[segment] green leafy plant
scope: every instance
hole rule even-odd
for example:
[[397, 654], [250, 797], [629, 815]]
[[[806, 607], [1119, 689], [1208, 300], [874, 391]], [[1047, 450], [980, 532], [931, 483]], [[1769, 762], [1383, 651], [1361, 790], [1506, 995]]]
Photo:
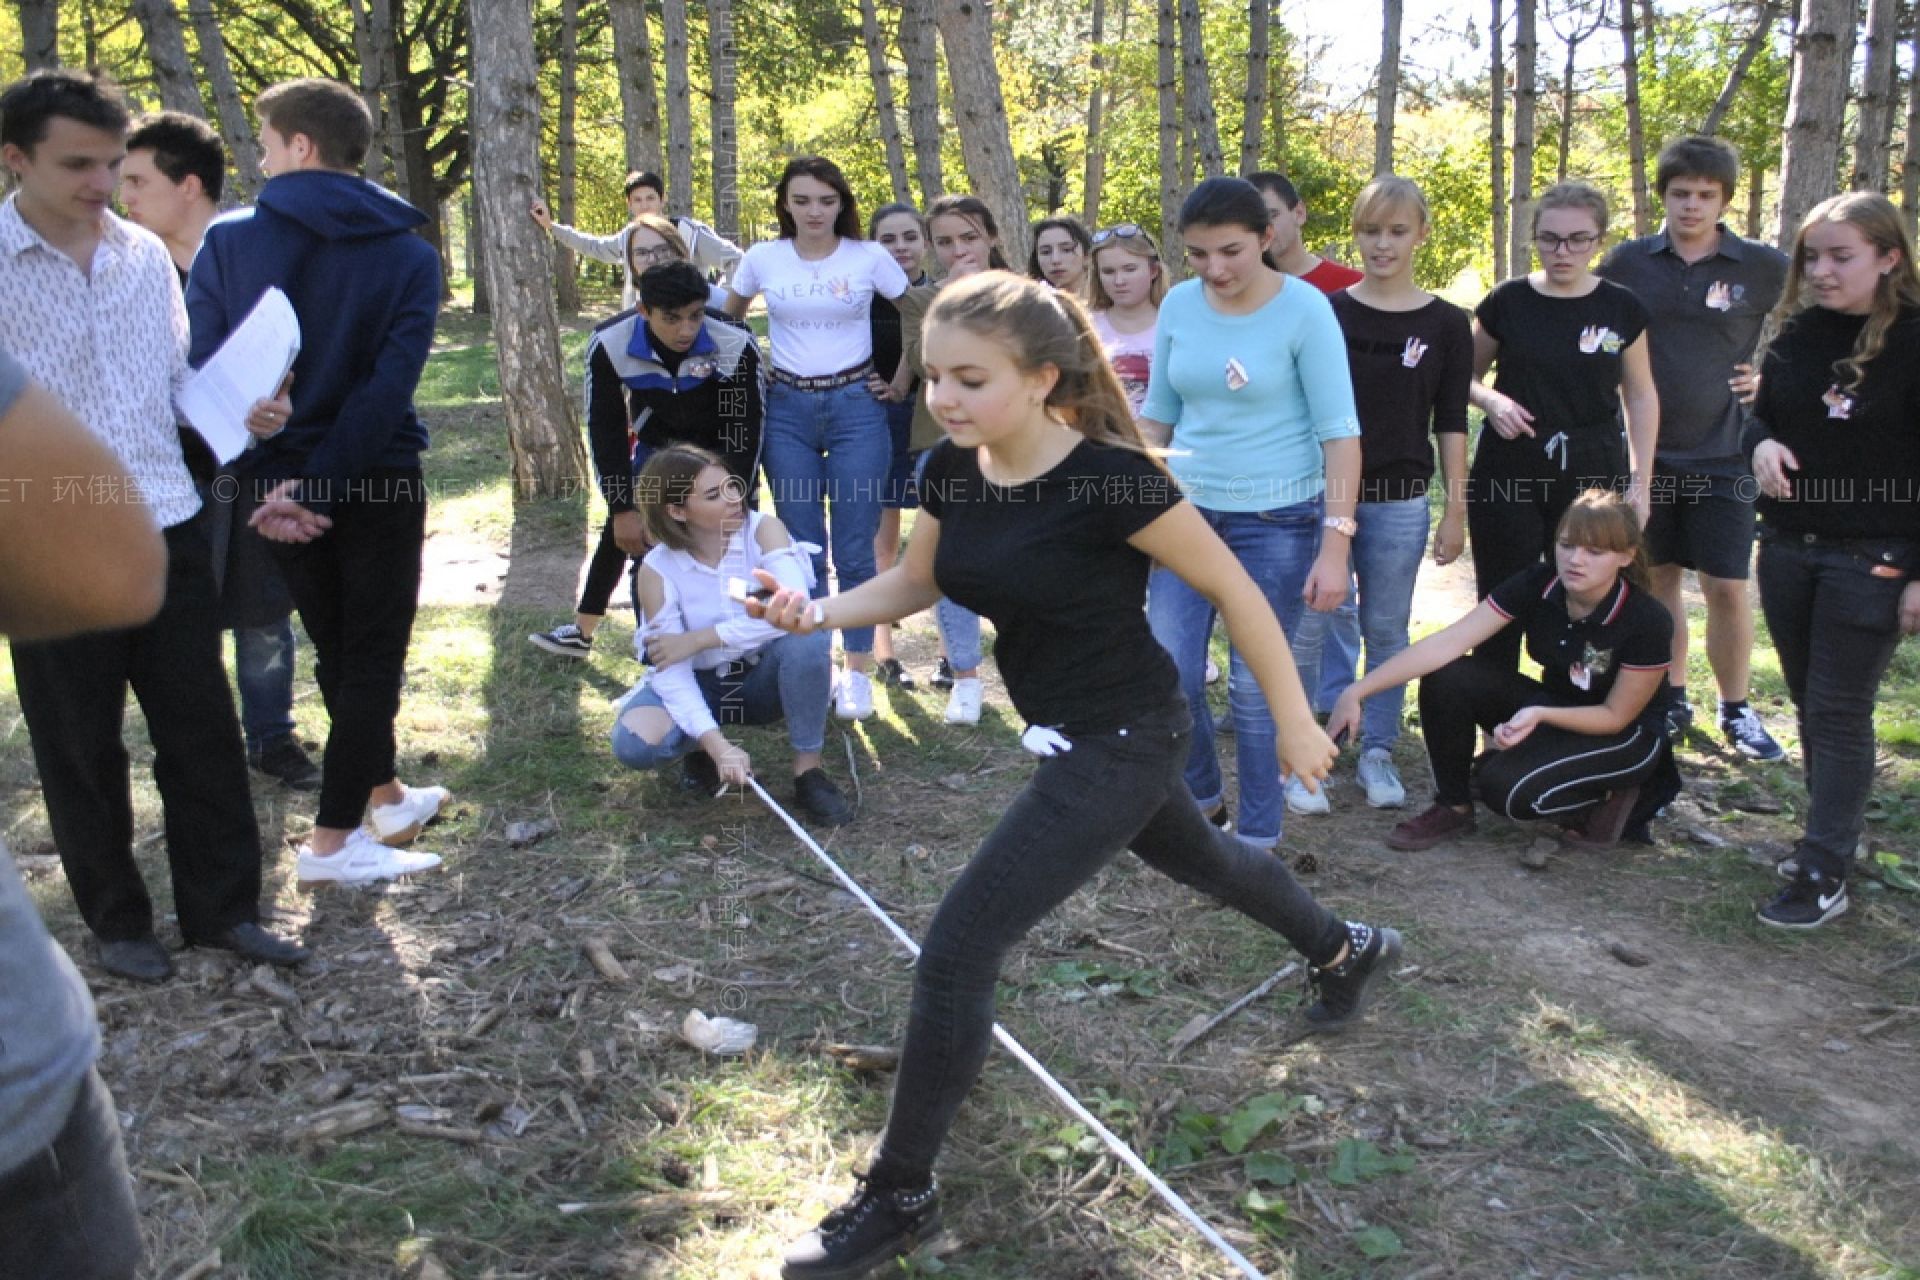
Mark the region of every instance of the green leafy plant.
[[1387, 1154], [1369, 1141], [1349, 1138], [1341, 1141], [1336, 1148], [1334, 1160], [1326, 1175], [1329, 1182], [1341, 1186], [1352, 1186], [1387, 1174], [1409, 1172], [1414, 1166], [1413, 1156], [1403, 1152]]

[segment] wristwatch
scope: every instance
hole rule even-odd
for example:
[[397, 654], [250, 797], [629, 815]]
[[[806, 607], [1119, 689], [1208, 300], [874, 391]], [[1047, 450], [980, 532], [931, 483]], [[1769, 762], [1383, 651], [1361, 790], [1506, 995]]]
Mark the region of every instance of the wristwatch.
[[1349, 516], [1325, 516], [1322, 521], [1323, 527], [1339, 533], [1351, 539], [1357, 534], [1357, 520]]

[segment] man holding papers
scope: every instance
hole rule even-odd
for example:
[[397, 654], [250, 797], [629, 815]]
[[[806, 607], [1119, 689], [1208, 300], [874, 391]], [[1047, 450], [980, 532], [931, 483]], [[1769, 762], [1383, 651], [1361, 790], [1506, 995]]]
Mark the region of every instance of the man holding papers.
[[[0, 207], [0, 343], [119, 456], [132, 482], [119, 499], [143, 503], [164, 531], [169, 560], [164, 600], [157, 617], [138, 627], [61, 640], [13, 644], [11, 654], [52, 832], [82, 916], [98, 941], [101, 967], [121, 976], [155, 982], [171, 975], [171, 959], [156, 937], [152, 904], [134, 859], [128, 760], [122, 738], [126, 693], [131, 687], [145, 714], [164, 813], [165, 843], [180, 930], [187, 944], [220, 947], [269, 964], [297, 964], [306, 953], [258, 926], [261, 854], [240, 732], [221, 663], [207, 534], [177, 433], [173, 394], [186, 373], [187, 324], [171, 262], [159, 239], [109, 211], [129, 121], [116, 94], [92, 77], [56, 70], [28, 76], [0, 93], [0, 154], [19, 187]], [[109, 477], [78, 477], [93, 502]]]
[[288, 395], [250, 413], [246, 425], [261, 441], [242, 458], [242, 473], [263, 500], [251, 524], [274, 548], [316, 654], [316, 674], [330, 719], [315, 830], [297, 858], [302, 885], [361, 884], [438, 867], [438, 856], [405, 849], [449, 798], [442, 787], [407, 788], [396, 777], [395, 723], [420, 580], [427, 500], [419, 461], [429, 439], [412, 406], [415, 389], [431, 346], [440, 295], [439, 257], [413, 230], [426, 216], [358, 174], [372, 138], [372, 121], [358, 93], [337, 82], [306, 78], [271, 86], [255, 102], [268, 181], [254, 206], [212, 223], [191, 271], [186, 298], [192, 321], [191, 362], [197, 366], [212, 356], [272, 287], [287, 294], [302, 333]]

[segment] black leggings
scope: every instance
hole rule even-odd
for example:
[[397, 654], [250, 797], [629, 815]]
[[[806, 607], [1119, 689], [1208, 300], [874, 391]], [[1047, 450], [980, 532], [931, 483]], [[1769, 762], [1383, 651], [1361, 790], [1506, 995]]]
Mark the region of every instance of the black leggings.
[[1638, 723], [1612, 735], [1585, 734], [1547, 725], [1537, 726], [1521, 743], [1511, 748], [1487, 752], [1474, 766], [1475, 728], [1490, 730], [1526, 705], [1551, 705], [1554, 699], [1542, 683], [1505, 669], [1479, 651], [1427, 675], [1420, 684], [1421, 725], [1435, 779], [1437, 802], [1454, 806], [1470, 804], [1477, 786], [1480, 799], [1501, 816], [1525, 821], [1574, 815], [1602, 801], [1608, 792], [1640, 784], [1650, 778], [1659, 762], [1664, 742], [1658, 731]]
[[1192, 735], [1185, 704], [1179, 702], [1124, 730], [1076, 737], [1070, 752], [1044, 759], [944, 898], [928, 930], [916, 969], [910, 1017], [887, 1128], [871, 1173], [882, 1185], [920, 1185], [930, 1173], [950, 1125], [990, 1050], [996, 984], [1004, 956], [1028, 931], [1128, 847], [1153, 869], [1226, 903], [1280, 934], [1313, 964], [1330, 963], [1347, 940], [1344, 925], [1293, 878], [1283, 861], [1215, 828], [1200, 812], [1182, 778]]
[[602, 617], [606, 614], [613, 591], [621, 579], [628, 563], [628, 555], [614, 540], [612, 516], [608, 517], [592, 556], [576, 610], [581, 615]]

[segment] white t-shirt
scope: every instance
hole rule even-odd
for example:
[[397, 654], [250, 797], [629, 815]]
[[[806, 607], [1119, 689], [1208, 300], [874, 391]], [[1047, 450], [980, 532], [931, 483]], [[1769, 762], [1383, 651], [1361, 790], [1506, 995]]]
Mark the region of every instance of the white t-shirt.
[[1136, 421], [1140, 416], [1150, 381], [1157, 329], [1157, 321], [1136, 333], [1123, 333], [1114, 328], [1106, 310], [1093, 312], [1093, 327], [1124, 390]]
[[883, 248], [873, 242], [842, 238], [832, 254], [816, 262], [801, 259], [789, 238], [756, 244], [749, 248], [732, 275], [731, 291], [744, 298], [763, 294], [769, 317], [769, 336], [774, 367], [799, 377], [819, 377], [853, 369], [871, 360], [873, 352], [869, 316], [875, 293], [885, 298], [898, 298], [910, 285], [902, 269]]

